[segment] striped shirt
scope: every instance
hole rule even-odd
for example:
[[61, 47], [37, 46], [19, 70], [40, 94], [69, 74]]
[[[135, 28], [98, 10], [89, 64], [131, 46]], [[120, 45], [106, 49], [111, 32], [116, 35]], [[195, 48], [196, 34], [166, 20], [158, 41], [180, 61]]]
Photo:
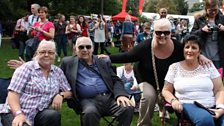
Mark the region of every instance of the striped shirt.
[[71, 89], [61, 69], [52, 64], [49, 75], [47, 79], [45, 78], [41, 69], [37, 61], [31, 61], [26, 63], [20, 67], [15, 71], [11, 80], [11, 82], [7, 90], [11, 90], [20, 94], [20, 103], [21, 109], [24, 114], [26, 117], [32, 124], [33, 126], [34, 119], [37, 113], [50, 106], [53, 99], [55, 95], [59, 93], [59, 91], [67, 91], [71, 90]]

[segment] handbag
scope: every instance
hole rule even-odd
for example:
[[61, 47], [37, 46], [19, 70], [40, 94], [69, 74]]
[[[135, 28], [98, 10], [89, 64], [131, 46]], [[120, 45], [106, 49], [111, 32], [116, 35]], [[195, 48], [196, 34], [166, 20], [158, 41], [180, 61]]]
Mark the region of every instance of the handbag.
[[73, 36], [72, 39], [72, 43], [75, 44], [77, 39], [82, 36], [79, 34], [77, 34]]
[[26, 46], [34, 51], [37, 49], [39, 42], [38, 36], [36, 36], [36, 37], [28, 39], [25, 43], [26, 43]]
[[153, 40], [151, 43], [151, 47], [152, 61], [154, 75], [156, 83], [157, 89], [156, 88], [157, 95], [157, 99], [159, 100], [157, 100], [159, 108], [159, 110], [163, 110], [165, 104], [165, 100], [163, 96], [162, 95], [161, 91], [160, 90], [158, 79], [157, 70], [156, 69], [155, 58], [153, 50]]

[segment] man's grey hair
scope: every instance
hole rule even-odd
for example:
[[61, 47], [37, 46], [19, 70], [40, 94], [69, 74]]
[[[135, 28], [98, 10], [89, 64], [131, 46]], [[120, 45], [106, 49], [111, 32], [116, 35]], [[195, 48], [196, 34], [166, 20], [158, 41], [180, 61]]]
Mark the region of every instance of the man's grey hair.
[[34, 3], [30, 6], [35, 6], [38, 10], [40, 7], [40, 5], [36, 3]]

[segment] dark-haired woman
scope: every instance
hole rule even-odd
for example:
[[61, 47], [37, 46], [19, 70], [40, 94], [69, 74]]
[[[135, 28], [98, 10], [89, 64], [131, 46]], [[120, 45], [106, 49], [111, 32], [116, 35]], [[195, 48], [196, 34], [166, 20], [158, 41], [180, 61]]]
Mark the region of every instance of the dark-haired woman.
[[[220, 75], [214, 65], [210, 67], [204, 67], [200, 65], [198, 60], [202, 47], [202, 46], [198, 37], [194, 35], [190, 35], [185, 38], [183, 42], [184, 49], [183, 49], [185, 60], [170, 65], [168, 72], [165, 78], [165, 84], [162, 93], [164, 97], [172, 106], [177, 112], [182, 113], [196, 126], [215, 126], [215, 120], [217, 120], [220, 126], [224, 126], [224, 89], [222, 81]], [[215, 115], [213, 115], [206, 110], [198, 106], [198, 105], [195, 101], [201, 104], [215, 113]], [[175, 89], [175, 95], [173, 93]]]

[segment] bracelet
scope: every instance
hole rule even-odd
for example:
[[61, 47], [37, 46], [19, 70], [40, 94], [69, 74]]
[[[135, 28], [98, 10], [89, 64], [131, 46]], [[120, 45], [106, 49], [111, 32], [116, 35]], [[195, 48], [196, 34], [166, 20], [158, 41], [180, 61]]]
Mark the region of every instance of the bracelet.
[[23, 113], [21, 112], [23, 111], [19, 110], [17, 111], [13, 114], [14, 116], [15, 117]]
[[178, 99], [174, 98], [172, 100], [171, 98], [170, 104], [171, 104]]
[[59, 94], [64, 100], [64, 94], [60, 93]]

